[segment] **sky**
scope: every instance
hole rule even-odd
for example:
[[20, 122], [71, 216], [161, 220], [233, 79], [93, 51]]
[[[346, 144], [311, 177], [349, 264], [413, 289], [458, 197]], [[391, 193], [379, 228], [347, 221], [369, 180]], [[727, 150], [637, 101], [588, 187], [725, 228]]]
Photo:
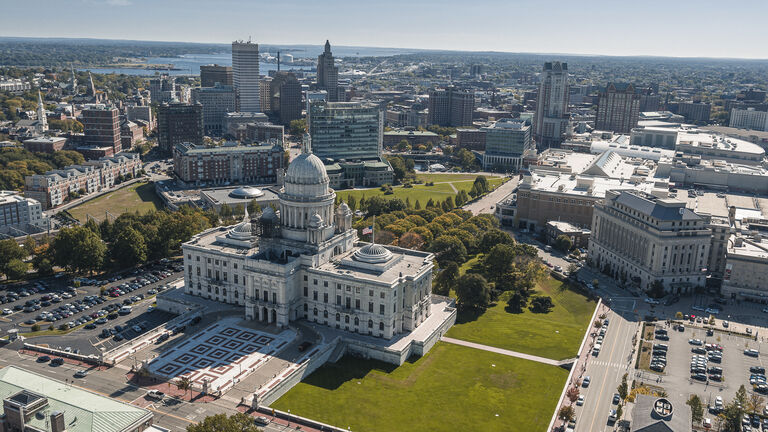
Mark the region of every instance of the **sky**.
[[430, 49], [635, 56], [640, 55], [688, 57], [768, 58], [768, 0], [642, 0], [547, 0], [462, 0], [272, 0], [38, 0], [33, 3], [6, 0], [2, 2], [3, 17], [0, 36], [65, 37], [222, 43], [250, 37], [256, 42], [267, 44], [322, 44], [327, 38], [334, 45]]

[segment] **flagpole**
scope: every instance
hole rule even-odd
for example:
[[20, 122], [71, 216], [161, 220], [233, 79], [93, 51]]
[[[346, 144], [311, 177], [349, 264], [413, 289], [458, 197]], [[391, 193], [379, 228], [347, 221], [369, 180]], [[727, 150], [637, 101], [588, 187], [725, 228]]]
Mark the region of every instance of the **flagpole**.
[[373, 217], [373, 222], [372, 227], [371, 225], [372, 244], [375, 244], [375, 214]]

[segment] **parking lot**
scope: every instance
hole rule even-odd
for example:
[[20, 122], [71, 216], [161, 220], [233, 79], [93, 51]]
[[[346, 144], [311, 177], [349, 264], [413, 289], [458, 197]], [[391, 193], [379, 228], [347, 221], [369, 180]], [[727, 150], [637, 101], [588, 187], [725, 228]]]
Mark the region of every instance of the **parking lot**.
[[[46, 343], [57, 346], [67, 347], [85, 354], [94, 354], [101, 348], [108, 349], [170, 319], [173, 315], [153, 310], [154, 295], [167, 288], [168, 283], [181, 277], [180, 264], [168, 262], [114, 276], [82, 281], [82, 286], [75, 288], [73, 282], [54, 278], [0, 291], [3, 313], [0, 319], [0, 329], [5, 333], [14, 328], [22, 336], [34, 330], [39, 330], [34, 339], [35, 343]], [[59, 330], [75, 329], [65, 335], [57, 334], [45, 335], [51, 328]]]
[[[670, 393], [679, 392], [681, 397], [686, 401], [691, 394], [698, 394], [704, 404], [713, 407], [719, 395], [726, 405], [731, 401], [740, 386], [744, 385], [748, 392], [753, 392], [753, 387], [750, 383], [750, 367], [765, 367], [768, 363], [768, 357], [760, 351], [762, 343], [751, 338], [730, 334], [723, 331], [722, 322], [718, 319], [710, 336], [705, 329], [686, 327], [682, 332], [674, 325], [658, 324], [656, 328], [665, 328], [670, 340], [655, 340], [654, 344], [664, 344], [668, 346], [666, 358], [667, 366], [662, 373], [640, 373], [641, 380], [662, 386]], [[756, 349], [759, 353], [755, 356], [744, 355], [746, 349]], [[722, 358], [719, 362], [716, 356], [709, 352], [722, 352]], [[691, 370], [702, 365], [703, 369]], [[660, 383], [654, 382], [660, 378]]]

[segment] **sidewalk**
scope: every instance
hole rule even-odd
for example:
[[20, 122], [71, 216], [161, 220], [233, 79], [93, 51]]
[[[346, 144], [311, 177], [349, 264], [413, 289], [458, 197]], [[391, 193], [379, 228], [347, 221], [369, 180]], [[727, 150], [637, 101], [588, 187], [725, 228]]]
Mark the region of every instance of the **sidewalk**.
[[560, 361], [528, 354], [513, 351], [494, 347], [442, 336], [441, 340], [445, 342], [449, 343], [496, 353], [504, 355], [542, 363], [554, 366], [560, 366], [567, 363], [569, 363], [574, 359], [568, 359]]

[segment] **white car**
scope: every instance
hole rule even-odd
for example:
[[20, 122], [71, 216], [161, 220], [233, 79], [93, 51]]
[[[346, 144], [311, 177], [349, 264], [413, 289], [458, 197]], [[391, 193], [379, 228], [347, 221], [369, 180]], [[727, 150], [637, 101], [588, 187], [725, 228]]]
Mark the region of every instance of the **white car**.
[[160, 391], [156, 390], [151, 390], [149, 391], [148, 391], [146, 396], [150, 398], [161, 400], [165, 397], [164, 393]]
[[608, 420], [611, 421], [616, 421], [617, 419], [617, 412], [615, 409], [611, 409], [609, 412]]
[[584, 395], [579, 395], [577, 399], [576, 404], [578, 406], [582, 406], [584, 403], [585, 399]]
[[2, 312], [3, 314], [4, 315], [9, 315], [13, 313], [14, 312], [10, 309], [6, 308], [5, 309], [4, 308]]
[[263, 425], [267, 425], [271, 422], [270, 421], [267, 417], [263, 416], [259, 416], [255, 418], [255, 422], [258, 424]]

